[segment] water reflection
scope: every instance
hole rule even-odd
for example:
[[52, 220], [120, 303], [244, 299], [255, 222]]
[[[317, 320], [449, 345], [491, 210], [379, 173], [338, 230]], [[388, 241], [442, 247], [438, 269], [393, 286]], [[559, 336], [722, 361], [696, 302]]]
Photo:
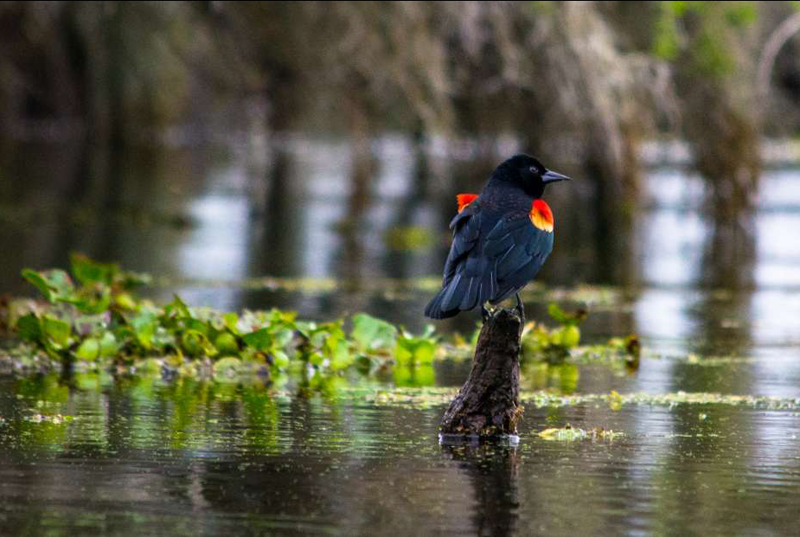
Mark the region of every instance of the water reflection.
[[248, 273], [252, 274], [261, 269], [264, 273], [285, 276], [304, 273], [307, 268], [302, 266], [300, 254], [307, 249], [301, 239], [305, 212], [292, 209], [297, 205], [296, 200], [301, 199], [305, 196], [303, 182], [293, 180], [293, 162], [284, 151], [274, 151], [264, 182], [267, 191], [262, 202], [263, 211], [258, 215], [261, 219], [255, 227], [257, 232], [248, 246], [251, 253]]
[[517, 478], [519, 463], [519, 458], [516, 447], [489, 444], [474, 446], [442, 446], [443, 454], [449, 459], [457, 462], [459, 467], [468, 477], [474, 493], [473, 533], [477, 535], [507, 536], [515, 534], [517, 530], [518, 511], [520, 507], [518, 494]]
[[[615, 411], [605, 405], [526, 410], [519, 447], [492, 445], [441, 447], [435, 433], [444, 407], [420, 408], [375, 405], [343, 396], [336, 385], [312, 387], [302, 383], [278, 391], [259, 384], [225, 384], [85, 374], [63, 381], [54, 376], [20, 379], [0, 378], [0, 481], [0, 530], [5, 534], [77, 531], [131, 533], [165, 532], [190, 535], [209, 530], [389, 534], [408, 533], [411, 519], [418, 533], [473, 533], [490, 536], [523, 533], [569, 534], [670, 532], [691, 533], [700, 528], [713, 533], [783, 533], [796, 522], [793, 499], [800, 490], [800, 467], [794, 446], [800, 428], [790, 411], [757, 411], [718, 405], [638, 406]], [[547, 442], [533, 434], [548, 424], [567, 424], [583, 428], [603, 427], [626, 433], [614, 442]], [[73, 418], [56, 422], [54, 416]]]

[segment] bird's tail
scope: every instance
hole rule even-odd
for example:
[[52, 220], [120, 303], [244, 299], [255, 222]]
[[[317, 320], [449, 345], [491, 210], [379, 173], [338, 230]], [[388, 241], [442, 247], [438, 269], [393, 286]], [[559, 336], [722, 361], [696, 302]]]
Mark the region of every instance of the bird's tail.
[[443, 300], [448, 291], [448, 287], [444, 287], [427, 305], [424, 312], [425, 316], [432, 319], [443, 319], [452, 317], [458, 314], [460, 310], [457, 308], [446, 311], [442, 309]]
[[490, 299], [495, 291], [496, 285], [493, 285], [493, 275], [487, 271], [485, 275], [468, 277], [462, 271], [449, 281], [430, 302], [425, 309], [425, 316], [434, 319], [442, 319], [455, 316], [461, 311], [470, 310]]

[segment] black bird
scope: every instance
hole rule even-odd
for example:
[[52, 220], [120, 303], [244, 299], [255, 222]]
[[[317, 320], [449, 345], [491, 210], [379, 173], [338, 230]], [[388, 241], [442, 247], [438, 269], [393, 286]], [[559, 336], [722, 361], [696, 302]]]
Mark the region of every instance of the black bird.
[[537, 159], [520, 153], [508, 159], [497, 167], [480, 195], [462, 194], [457, 196], [459, 212], [450, 224], [454, 238], [445, 265], [442, 289], [425, 308], [425, 316], [440, 319], [451, 317], [480, 305], [485, 316], [484, 303], [498, 304], [515, 293], [520, 317], [525, 313], [518, 293], [538, 272], [553, 248], [553, 215], [548, 205], [541, 198], [548, 183], [570, 179], [566, 176], [547, 170]]

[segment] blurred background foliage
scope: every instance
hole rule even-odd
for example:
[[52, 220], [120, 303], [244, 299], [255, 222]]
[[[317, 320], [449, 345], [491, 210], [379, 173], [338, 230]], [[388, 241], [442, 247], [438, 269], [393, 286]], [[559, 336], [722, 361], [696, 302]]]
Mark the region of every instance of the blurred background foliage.
[[[684, 138], [691, 143], [693, 164], [711, 183], [715, 206], [724, 212], [748, 203], [746, 192], [756, 184], [760, 166], [758, 142], [761, 135], [794, 136], [800, 126], [800, 68], [795, 59], [800, 40], [786, 39], [776, 56], [763, 58], [764, 45], [784, 21], [796, 15], [797, 2], [30, 2], [0, 3], [0, 120], [4, 135], [55, 133], [89, 136], [93, 143], [111, 147], [134, 144], [182, 125], [201, 130], [211, 116], [224, 116], [229, 103], [247, 101], [266, 110], [266, 127], [272, 135], [303, 131], [347, 133], [354, 141], [367, 140], [376, 132], [390, 130], [426, 135], [489, 137], [510, 133], [546, 161], [569, 162], [592, 180], [602, 204], [636, 201], [642, 140], [662, 135]], [[767, 96], [757, 95], [756, 74], [762, 60], [770, 60]]]

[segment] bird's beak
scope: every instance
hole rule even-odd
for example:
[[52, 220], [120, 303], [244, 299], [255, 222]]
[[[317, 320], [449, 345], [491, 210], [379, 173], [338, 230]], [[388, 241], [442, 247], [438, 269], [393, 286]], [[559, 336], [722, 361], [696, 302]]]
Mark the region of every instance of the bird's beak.
[[566, 180], [571, 180], [570, 178], [564, 175], [548, 170], [542, 177], [542, 182], [546, 184], [548, 183], [561, 181]]

